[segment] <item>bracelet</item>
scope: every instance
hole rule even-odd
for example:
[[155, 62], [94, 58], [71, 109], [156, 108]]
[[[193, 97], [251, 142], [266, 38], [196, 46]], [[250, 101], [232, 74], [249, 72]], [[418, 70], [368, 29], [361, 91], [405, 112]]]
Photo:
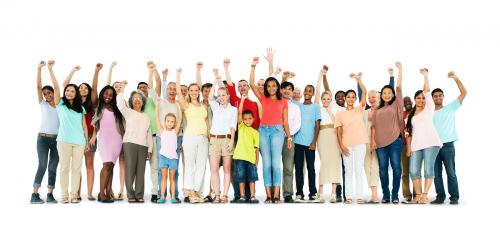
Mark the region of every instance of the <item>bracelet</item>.
[[257, 66], [255, 65], [251, 65], [252, 68], [255, 68]]
[[292, 137], [288, 137], [288, 141], [293, 141], [293, 138]]

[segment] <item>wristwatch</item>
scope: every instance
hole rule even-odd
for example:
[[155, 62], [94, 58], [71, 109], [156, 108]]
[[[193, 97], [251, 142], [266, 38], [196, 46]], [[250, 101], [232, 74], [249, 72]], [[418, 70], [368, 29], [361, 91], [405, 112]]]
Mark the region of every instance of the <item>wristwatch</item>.
[[293, 138], [292, 137], [288, 137], [288, 141], [293, 141]]

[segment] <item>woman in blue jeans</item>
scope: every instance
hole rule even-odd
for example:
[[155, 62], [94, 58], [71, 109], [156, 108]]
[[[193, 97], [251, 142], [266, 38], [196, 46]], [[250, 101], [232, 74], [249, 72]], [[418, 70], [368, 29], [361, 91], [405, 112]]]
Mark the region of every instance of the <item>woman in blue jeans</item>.
[[[432, 98], [429, 86], [428, 74], [428, 70], [424, 68], [419, 71], [424, 77], [424, 89], [416, 92], [414, 97], [415, 105], [409, 115], [406, 127], [409, 135], [407, 139], [407, 149], [406, 153], [410, 160], [410, 176], [412, 180], [414, 190], [416, 195], [410, 203], [426, 204], [428, 201], [428, 194], [434, 178], [434, 167], [436, 158], [442, 144], [433, 121], [435, 107]], [[424, 168], [425, 186], [422, 194], [421, 171], [422, 163], [424, 163]]]
[[37, 88], [38, 100], [40, 105], [42, 118], [37, 140], [38, 166], [33, 185], [33, 192], [31, 198], [31, 203], [36, 204], [44, 203], [38, 192], [48, 166], [48, 191], [46, 199], [47, 203], [57, 203], [52, 193], [55, 186], [57, 169], [59, 159], [56, 140], [59, 127], [59, 120], [54, 99], [54, 87], [47, 85], [42, 87], [42, 82], [41, 73], [42, 69], [46, 64], [43, 60], [38, 64], [37, 81]]
[[[382, 204], [391, 202], [395, 203], [399, 203], [399, 199], [398, 195], [401, 178], [401, 163], [402, 141], [401, 136], [402, 132], [403, 118], [402, 75], [402, 66], [400, 62], [394, 63], [398, 69], [398, 75], [396, 87], [396, 92], [391, 85], [385, 85], [381, 91], [380, 100], [378, 108], [373, 111], [372, 116], [371, 141], [371, 148], [376, 150], [379, 163], [379, 174], [381, 182], [383, 194]], [[393, 176], [392, 193], [389, 189], [389, 181], [388, 168], [390, 162], [393, 172]]]
[[262, 105], [262, 116], [259, 130], [260, 136], [260, 149], [263, 160], [263, 170], [265, 189], [267, 198], [264, 203], [280, 203], [281, 172], [282, 154], [284, 134], [288, 137], [287, 148], [291, 149], [293, 141], [289, 131], [288, 120], [288, 102], [281, 97], [279, 82], [273, 77], [267, 78], [264, 84], [264, 93], [260, 92], [258, 87], [255, 83], [255, 69], [256, 65], [259, 61], [258, 57], [254, 57], [251, 68], [250, 79], [250, 85], [253, 92], [260, 101]]

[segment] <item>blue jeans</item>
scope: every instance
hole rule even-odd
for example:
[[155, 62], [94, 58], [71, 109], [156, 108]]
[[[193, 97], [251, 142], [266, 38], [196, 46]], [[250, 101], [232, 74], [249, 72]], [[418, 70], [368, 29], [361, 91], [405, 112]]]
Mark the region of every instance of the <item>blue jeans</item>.
[[448, 193], [450, 194], [450, 200], [459, 200], [459, 193], [458, 180], [456, 175], [455, 164], [455, 149], [453, 141], [448, 143], [444, 143], [437, 156], [434, 169], [435, 173], [434, 183], [437, 195], [436, 198], [441, 201], [445, 200], [446, 195], [443, 183], [442, 172], [442, 165], [444, 164], [447, 176]]
[[[180, 155], [182, 143], [182, 140], [183, 136], [178, 136], [177, 139], [177, 153], [178, 163], [180, 163], [181, 162]], [[179, 174], [177, 169], [175, 175], [175, 177], [176, 186], [175, 187], [175, 198], [178, 198], [179, 193], [178, 188], [178, 178]], [[156, 140], [157, 144], [156, 148], [157, 148], [158, 155], [160, 154], [159, 152], [161, 148], [161, 140], [160, 136], [156, 136]], [[158, 180], [160, 183], [162, 179], [161, 170], [158, 170]], [[166, 198], [170, 190], [166, 190], [165, 195]], [[159, 188], [158, 193], [157, 195], [161, 195], [161, 188]]]
[[[390, 200], [392, 195], [392, 200], [399, 200], [399, 194], [398, 196], [401, 180], [401, 159], [402, 147], [403, 143], [401, 138], [397, 138], [393, 143], [385, 147], [380, 148], [376, 149], [376, 151], [379, 163], [379, 173], [383, 195], [383, 200]], [[389, 191], [389, 179], [388, 168], [390, 162], [393, 173], [392, 177], [393, 181], [392, 186], [392, 192]]]
[[412, 152], [410, 159], [410, 176], [412, 180], [419, 179], [421, 178], [421, 174], [422, 160], [424, 164], [424, 177], [427, 179], [434, 179], [434, 166], [440, 147], [436, 146], [432, 146], [434, 147], [430, 147], [416, 151]]
[[283, 143], [284, 135], [283, 126], [281, 125], [265, 126], [261, 125], [259, 129], [260, 137], [260, 150], [262, 157], [263, 171], [264, 183], [265, 187], [281, 186], [281, 164]]
[[56, 180], [57, 167], [59, 161], [59, 157], [57, 149], [57, 143], [56, 138], [51, 138], [42, 136], [38, 136], [37, 141], [38, 167], [35, 177], [33, 187], [40, 188], [46, 170], [48, 165], [48, 189], [54, 189]]

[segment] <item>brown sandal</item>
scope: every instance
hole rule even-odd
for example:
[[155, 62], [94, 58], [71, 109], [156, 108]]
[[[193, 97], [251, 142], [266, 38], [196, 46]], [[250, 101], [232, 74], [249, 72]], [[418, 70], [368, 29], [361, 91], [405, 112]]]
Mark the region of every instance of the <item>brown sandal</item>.
[[220, 204], [222, 202], [221, 199], [220, 195], [215, 195], [214, 199], [213, 199], [212, 203], [216, 204]]
[[419, 200], [418, 199], [418, 204], [427, 204], [428, 202], [428, 198], [427, 194], [429, 193], [422, 193], [422, 194]]
[[223, 195], [221, 198], [221, 203], [228, 203], [228, 196], [227, 195]]
[[421, 195], [423, 194], [416, 194], [413, 198], [409, 203], [410, 204], [418, 204], [421, 199]]

